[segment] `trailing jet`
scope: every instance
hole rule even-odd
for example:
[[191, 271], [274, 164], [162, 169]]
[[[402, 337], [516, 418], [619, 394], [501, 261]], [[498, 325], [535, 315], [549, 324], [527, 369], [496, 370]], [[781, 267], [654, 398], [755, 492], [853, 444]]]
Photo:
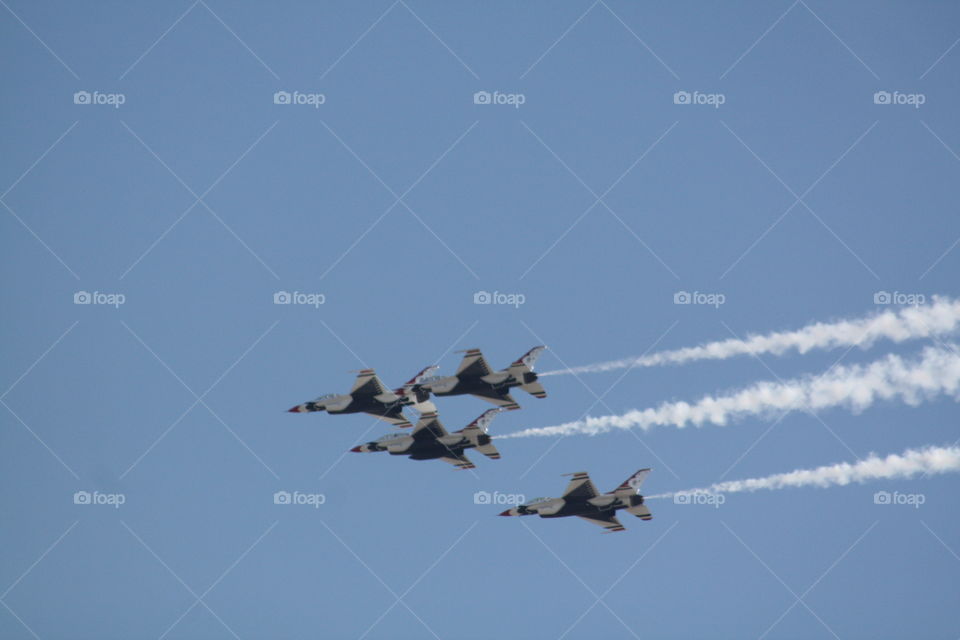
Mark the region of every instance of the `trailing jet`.
[[500, 459], [500, 454], [491, 442], [492, 438], [487, 433], [488, 425], [500, 410], [495, 408], [487, 411], [463, 429], [449, 434], [440, 422], [435, 412], [423, 413], [412, 433], [393, 433], [354, 448], [352, 452], [375, 452], [386, 451], [393, 455], [405, 455], [414, 460], [429, 460], [438, 459], [453, 465], [458, 469], [474, 469], [474, 464], [463, 454], [466, 449], [474, 448], [479, 452], [493, 459]]
[[293, 407], [288, 411], [295, 413], [326, 411], [330, 414], [368, 413], [397, 427], [410, 427], [411, 424], [403, 413], [403, 407], [410, 406], [419, 411], [436, 411], [435, 406], [429, 400], [429, 392], [416, 388], [423, 379], [439, 367], [432, 366], [424, 369], [401, 387], [392, 391], [386, 389], [373, 369], [360, 370], [352, 388], [348, 394], [329, 394], [321, 396], [314, 400]]
[[504, 409], [512, 410], [521, 408], [509, 393], [511, 388], [518, 387], [538, 398], [546, 398], [546, 393], [533, 370], [535, 361], [546, 347], [540, 346], [533, 348], [505, 369], [495, 372], [491, 370], [479, 349], [467, 349], [455, 376], [435, 376], [422, 380], [418, 387], [437, 396], [449, 396], [469, 394], [479, 397]]
[[639, 492], [642, 483], [652, 469], [646, 468], [638, 471], [611, 492], [599, 494], [586, 472], [575, 473], [561, 498], [539, 498], [502, 512], [500, 516], [519, 516], [536, 514], [543, 518], [550, 518], [576, 516], [603, 527], [609, 532], [624, 531], [623, 527], [616, 517], [616, 511], [622, 509], [644, 520], [651, 520], [652, 516]]

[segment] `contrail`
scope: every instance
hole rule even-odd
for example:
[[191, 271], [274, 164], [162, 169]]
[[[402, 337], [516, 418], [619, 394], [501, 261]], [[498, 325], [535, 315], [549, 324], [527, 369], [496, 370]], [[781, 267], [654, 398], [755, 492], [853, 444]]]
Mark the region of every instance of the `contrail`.
[[742, 492], [750, 492], [763, 489], [768, 490], [809, 486], [821, 487], [838, 486], [881, 479], [906, 478], [919, 474], [936, 474], [960, 471], [960, 447], [937, 447], [929, 446], [922, 449], [909, 449], [900, 454], [891, 454], [882, 458], [874, 454], [856, 463], [841, 463], [809, 469], [800, 469], [785, 473], [759, 478], [721, 482], [708, 487], [648, 496], [645, 498], [668, 498], [680, 494], [710, 493], [715, 494]]
[[819, 377], [806, 376], [781, 382], [761, 382], [726, 396], [706, 396], [692, 404], [683, 401], [663, 403], [657, 407], [630, 411], [626, 414], [587, 418], [554, 426], [527, 429], [499, 437], [562, 436], [579, 434], [594, 435], [617, 429], [640, 428], [646, 430], [656, 426], [673, 426], [681, 428], [691, 424], [698, 427], [704, 424], [726, 425], [729, 421], [749, 416], [801, 410], [816, 410], [834, 407], [846, 407], [858, 413], [880, 400], [901, 400], [913, 406], [941, 394], [956, 398], [960, 395], [960, 354], [952, 344], [942, 348], [926, 347], [918, 358], [908, 360], [893, 354], [867, 364], [838, 367]]
[[649, 355], [544, 372], [540, 376], [602, 372], [632, 367], [648, 367], [672, 364], [680, 364], [700, 360], [718, 360], [743, 355], [782, 354], [791, 350], [801, 354], [816, 349], [829, 349], [856, 346], [866, 349], [878, 340], [886, 339], [898, 343], [908, 340], [947, 335], [960, 330], [960, 301], [934, 295], [931, 305], [900, 308], [861, 318], [830, 323], [815, 323], [794, 331], [749, 336], [745, 339], [730, 339], [708, 343], [698, 346], [660, 352]]

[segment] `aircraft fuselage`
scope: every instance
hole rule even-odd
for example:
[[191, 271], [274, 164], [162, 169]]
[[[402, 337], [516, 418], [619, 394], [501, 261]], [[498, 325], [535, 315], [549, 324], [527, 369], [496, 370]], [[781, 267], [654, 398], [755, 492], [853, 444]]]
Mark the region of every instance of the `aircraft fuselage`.
[[451, 396], [471, 394], [480, 395], [494, 394], [498, 396], [505, 396], [511, 389], [537, 380], [537, 374], [533, 372], [525, 372], [520, 379], [505, 371], [501, 371], [478, 377], [474, 376], [466, 377], [450, 376], [435, 378], [427, 388], [436, 396]]
[[516, 508], [517, 515], [538, 515], [543, 518], [551, 518], [575, 516], [595, 516], [599, 514], [610, 514], [622, 509], [644, 504], [643, 495], [631, 495], [624, 498], [619, 498], [609, 494], [603, 494], [587, 500], [575, 500], [560, 498], [554, 498], [540, 505], [521, 505]]
[[491, 437], [486, 434], [479, 435], [476, 442], [459, 434], [451, 434], [438, 439], [417, 441], [411, 435], [384, 442], [373, 442], [357, 447], [353, 451], [370, 452], [386, 451], [392, 455], [405, 456], [415, 460], [430, 460], [461, 455], [465, 450], [491, 443]]

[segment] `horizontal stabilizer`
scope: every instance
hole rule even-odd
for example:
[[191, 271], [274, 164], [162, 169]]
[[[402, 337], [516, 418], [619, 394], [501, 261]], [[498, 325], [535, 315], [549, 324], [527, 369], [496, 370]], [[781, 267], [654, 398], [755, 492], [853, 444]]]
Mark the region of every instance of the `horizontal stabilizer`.
[[496, 460], [501, 458], [500, 453], [492, 443], [476, 446], [476, 450], [480, 453], [490, 458]]
[[652, 519], [652, 515], [649, 509], [644, 505], [642, 504], [627, 508], [626, 511], [642, 519], [643, 520], [648, 521]]
[[533, 382], [521, 385], [520, 388], [537, 398], [541, 399], [546, 397], [547, 395], [546, 391], [540, 383], [535, 381]]

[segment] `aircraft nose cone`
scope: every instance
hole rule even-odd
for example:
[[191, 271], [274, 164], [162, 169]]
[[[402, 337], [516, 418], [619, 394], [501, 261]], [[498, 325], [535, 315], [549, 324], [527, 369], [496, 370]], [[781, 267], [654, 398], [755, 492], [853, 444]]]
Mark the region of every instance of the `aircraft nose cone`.
[[356, 446], [349, 451], [353, 452], [362, 452], [362, 446]]
[[297, 413], [301, 412], [300, 411], [300, 405], [297, 405], [288, 410], [288, 412]]
[[508, 509], [499, 514], [499, 516], [511, 516], [512, 514], [510, 509]]

